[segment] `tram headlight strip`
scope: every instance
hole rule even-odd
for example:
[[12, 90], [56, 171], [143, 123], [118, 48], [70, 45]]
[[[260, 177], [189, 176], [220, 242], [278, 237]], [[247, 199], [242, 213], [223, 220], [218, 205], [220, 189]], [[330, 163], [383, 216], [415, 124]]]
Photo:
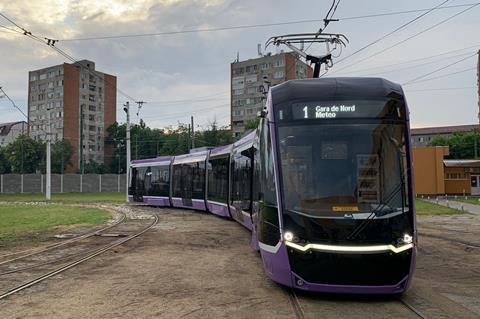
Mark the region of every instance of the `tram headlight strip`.
[[375, 253], [386, 252], [390, 251], [394, 253], [400, 253], [409, 249], [413, 248], [413, 243], [406, 244], [398, 247], [391, 245], [383, 245], [361, 246], [344, 246], [336, 245], [314, 244], [308, 244], [304, 246], [300, 245], [294, 243], [289, 241], [285, 241], [285, 244], [290, 247], [298, 250], [304, 252], [310, 250], [315, 250], [328, 252], [351, 253]]

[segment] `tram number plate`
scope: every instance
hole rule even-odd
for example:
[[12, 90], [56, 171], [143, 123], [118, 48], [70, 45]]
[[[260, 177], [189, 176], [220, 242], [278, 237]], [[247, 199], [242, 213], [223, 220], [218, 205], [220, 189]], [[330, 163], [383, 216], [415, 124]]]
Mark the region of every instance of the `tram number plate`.
[[358, 206], [333, 206], [332, 209], [332, 211], [337, 212], [358, 212], [359, 210]]

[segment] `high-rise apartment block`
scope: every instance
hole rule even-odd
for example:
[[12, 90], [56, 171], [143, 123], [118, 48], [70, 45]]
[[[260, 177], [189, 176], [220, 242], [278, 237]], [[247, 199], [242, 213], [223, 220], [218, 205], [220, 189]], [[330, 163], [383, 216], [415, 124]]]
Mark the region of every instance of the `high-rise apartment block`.
[[29, 72], [28, 116], [29, 126], [29, 133], [32, 138], [39, 140], [45, 140], [49, 124], [51, 131], [52, 141], [64, 139], [68, 140], [74, 147], [74, 152], [71, 160], [72, 164], [66, 171], [71, 172], [78, 171], [84, 164], [89, 162], [104, 163], [110, 161], [112, 154], [112, 147], [105, 145], [106, 129], [116, 121], [116, 77], [96, 70], [94, 61], [83, 60], [72, 64], [67, 63]]
[[273, 55], [268, 54], [258, 58], [244, 61], [238, 61], [231, 63], [231, 123], [232, 131], [235, 137], [239, 137], [244, 131], [245, 124], [256, 117], [258, 112], [262, 110], [264, 101], [263, 100], [264, 96], [261, 89], [266, 78], [273, 86], [288, 80], [312, 77], [313, 71], [311, 67], [297, 58], [295, 54], [291, 52], [283, 53]]

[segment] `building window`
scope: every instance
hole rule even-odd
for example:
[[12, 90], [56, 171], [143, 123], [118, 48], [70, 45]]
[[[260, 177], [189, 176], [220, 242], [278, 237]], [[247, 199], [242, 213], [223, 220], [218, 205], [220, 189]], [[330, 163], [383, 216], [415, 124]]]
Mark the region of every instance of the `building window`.
[[47, 78], [47, 74], [40, 74], [39, 79], [42, 80], [46, 79]]
[[266, 70], [271, 67], [271, 63], [263, 63], [260, 65], [260, 69], [262, 70]]
[[234, 90], [233, 91], [233, 95], [240, 95], [244, 94], [244, 90], [242, 89], [236, 89]]
[[245, 86], [245, 81], [244, 77], [237, 77], [232, 79], [232, 89], [243, 89]]
[[283, 67], [284, 65], [284, 60], [282, 59], [278, 60], [276, 60], [275, 63], [275, 67]]
[[257, 65], [250, 65], [252, 66], [247, 66], [245, 70], [248, 74], [249, 73], [257, 71]]
[[238, 68], [233, 69], [232, 73], [234, 74], [232, 75], [240, 75], [244, 73], [244, 68], [242, 67]]
[[245, 82], [248, 83], [253, 83], [257, 82], [257, 76], [256, 74], [254, 75], [250, 75], [246, 77]]
[[37, 76], [35, 75], [31, 75], [30, 80], [31, 81], [36, 81], [37, 80]]
[[446, 179], [453, 180], [462, 180], [467, 179], [467, 177], [465, 173], [447, 173]]
[[277, 71], [275, 72], [273, 77], [276, 79], [283, 78], [284, 76], [284, 71]]
[[250, 87], [248, 88], [247, 89], [247, 94], [255, 94], [257, 92], [257, 88], [255, 87]]

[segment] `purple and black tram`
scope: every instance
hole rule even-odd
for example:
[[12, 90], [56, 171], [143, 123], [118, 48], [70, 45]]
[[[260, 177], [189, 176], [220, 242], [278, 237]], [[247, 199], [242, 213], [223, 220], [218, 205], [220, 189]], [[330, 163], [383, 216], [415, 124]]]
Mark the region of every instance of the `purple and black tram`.
[[203, 152], [131, 162], [130, 200], [156, 206], [171, 206], [205, 211], [235, 220], [252, 232], [252, 246], [260, 251], [266, 273], [275, 282], [298, 289], [321, 292], [383, 294], [401, 294], [409, 287], [414, 270], [417, 238], [416, 234], [412, 166], [408, 109], [401, 86], [381, 78], [322, 78], [289, 81], [271, 88], [258, 128], [235, 143]]

